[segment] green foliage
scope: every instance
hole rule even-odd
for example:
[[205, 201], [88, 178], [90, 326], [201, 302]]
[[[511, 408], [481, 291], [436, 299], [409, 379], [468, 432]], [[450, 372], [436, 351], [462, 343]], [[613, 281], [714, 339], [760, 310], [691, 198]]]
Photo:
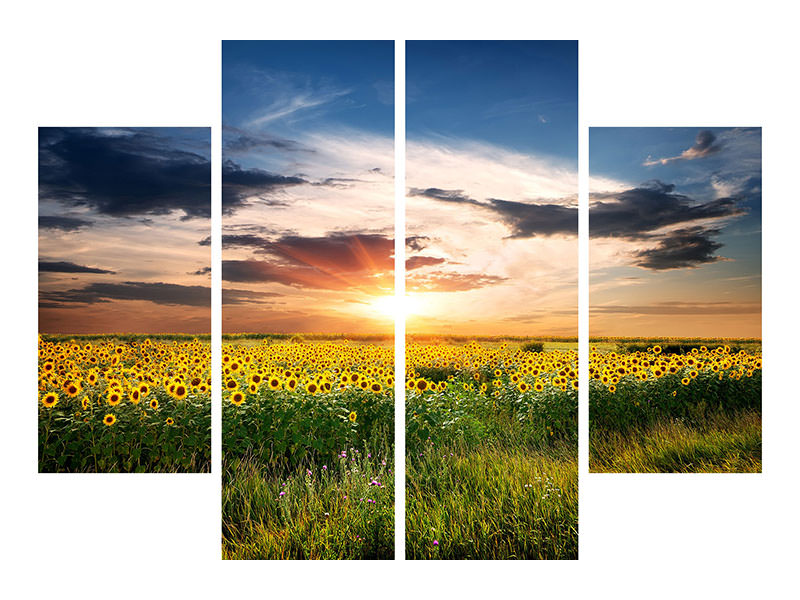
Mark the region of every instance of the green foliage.
[[744, 410], [761, 410], [761, 371], [756, 371], [753, 376], [736, 379], [724, 376], [720, 378], [715, 372], [703, 372], [687, 386], [681, 385], [682, 374], [666, 375], [657, 379], [638, 381], [631, 377], [625, 377], [616, 386], [616, 391], [612, 392], [603, 384], [593, 379], [590, 383], [589, 403], [590, 429], [625, 431], [637, 426], [651, 424], [662, 419], [680, 418], [691, 424], [700, 424], [710, 412], [722, 412], [730, 414]]
[[544, 342], [539, 342], [529, 341], [531, 342], [526, 342], [521, 345], [520, 348], [522, 351], [531, 352], [542, 352], [544, 348]]
[[[272, 471], [291, 471], [301, 466], [330, 462], [338, 452], [350, 447], [389, 447], [393, 442], [393, 427], [394, 405], [392, 393], [379, 394], [350, 388], [314, 395], [303, 392], [270, 391], [263, 385], [257, 394], [247, 396], [245, 403], [238, 407], [226, 401], [223, 406], [223, 450], [227, 459], [248, 457], [269, 466]], [[348, 417], [352, 411], [358, 415], [354, 423]]]
[[[39, 406], [39, 472], [209, 472], [211, 461], [210, 439], [211, 433], [210, 396], [188, 396], [182, 401], [175, 400], [162, 391], [154, 391], [138, 405], [124, 402], [114, 407], [91, 402], [85, 410], [79, 405], [63, 400], [51, 408]], [[117, 421], [111, 426], [102, 423], [106, 414], [113, 414]], [[148, 401], [154, 398], [160, 402], [157, 410], [149, 408]], [[166, 423], [166, 418], [172, 418], [175, 424]]]

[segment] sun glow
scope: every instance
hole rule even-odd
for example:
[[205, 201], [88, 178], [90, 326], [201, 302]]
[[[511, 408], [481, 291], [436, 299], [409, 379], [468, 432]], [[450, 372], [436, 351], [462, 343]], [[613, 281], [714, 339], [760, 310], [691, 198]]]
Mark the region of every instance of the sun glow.
[[406, 317], [418, 313], [420, 309], [420, 304], [419, 299], [413, 296], [407, 295], [405, 297], [392, 295], [375, 298], [371, 303], [372, 308], [384, 315], [393, 318]]

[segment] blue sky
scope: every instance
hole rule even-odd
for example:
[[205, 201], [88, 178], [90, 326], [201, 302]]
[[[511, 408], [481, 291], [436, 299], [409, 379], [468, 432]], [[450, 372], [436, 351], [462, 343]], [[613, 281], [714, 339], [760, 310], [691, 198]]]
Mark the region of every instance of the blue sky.
[[225, 290], [244, 290], [248, 301], [239, 294], [234, 303], [224, 300], [223, 325], [225, 331], [289, 332], [302, 331], [353, 332], [393, 330], [385, 298], [393, 293], [394, 41], [224, 41], [222, 65], [223, 105], [223, 281]]
[[223, 125], [250, 131], [264, 131], [291, 139], [311, 131], [349, 128], [384, 135], [394, 135], [394, 41], [223, 41], [222, 54]]
[[761, 132], [760, 128], [705, 127], [673, 128], [590, 128], [590, 173], [591, 185], [590, 232], [592, 239], [592, 304], [598, 312], [592, 319], [592, 335], [627, 335], [636, 333], [658, 335], [760, 336], [761, 296]]
[[443, 136], [480, 140], [521, 152], [554, 157], [577, 164], [577, 88], [578, 84], [577, 41], [410, 41], [406, 43], [407, 97], [407, 134], [410, 139]]
[[407, 320], [408, 330], [415, 333], [454, 331], [464, 334], [575, 335], [577, 326], [577, 41], [410, 41], [406, 43], [406, 83], [407, 173], [406, 228], [413, 243], [407, 249], [407, 284], [415, 309]]

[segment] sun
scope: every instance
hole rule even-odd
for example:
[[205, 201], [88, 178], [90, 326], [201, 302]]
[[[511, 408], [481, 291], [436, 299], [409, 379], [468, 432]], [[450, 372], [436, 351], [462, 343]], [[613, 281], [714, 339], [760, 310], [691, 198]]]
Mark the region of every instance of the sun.
[[371, 307], [378, 312], [386, 316], [393, 318], [406, 317], [419, 312], [420, 306], [419, 299], [411, 295], [399, 296], [392, 295], [378, 297], [371, 301]]

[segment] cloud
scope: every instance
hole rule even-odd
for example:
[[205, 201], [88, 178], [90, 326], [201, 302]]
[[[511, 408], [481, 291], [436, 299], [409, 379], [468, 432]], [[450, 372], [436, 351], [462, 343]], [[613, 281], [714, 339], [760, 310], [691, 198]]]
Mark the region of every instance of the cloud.
[[222, 301], [224, 306], [235, 304], [255, 303], [260, 304], [272, 304], [275, 302], [265, 299], [269, 299], [282, 296], [281, 294], [273, 292], [261, 292], [246, 290], [222, 288]]
[[304, 266], [310, 266], [332, 272], [349, 273], [364, 271], [372, 273], [393, 269], [394, 240], [390, 237], [372, 233], [349, 233], [331, 232], [324, 236], [308, 237], [296, 235], [287, 235], [272, 239], [250, 234], [222, 235], [223, 249], [237, 247], [249, 247], [259, 254], [269, 254], [286, 263]]
[[251, 234], [223, 235], [223, 248], [250, 248], [255, 255], [268, 256], [266, 260], [224, 260], [222, 276], [225, 281], [256, 283], [274, 282], [294, 287], [339, 290], [347, 290], [353, 288], [380, 288], [390, 284], [394, 265], [394, 239], [379, 234], [333, 232], [324, 236], [308, 237], [289, 235], [271, 239]]
[[697, 226], [668, 232], [660, 238], [656, 247], [639, 251], [632, 252], [634, 265], [656, 271], [692, 267], [721, 260], [722, 258], [713, 254], [724, 245], [711, 239], [711, 237], [720, 233], [720, 229], [713, 229]]
[[593, 201], [590, 208], [590, 235], [594, 238], [622, 238], [632, 240], [653, 238], [652, 232], [662, 228], [700, 220], [732, 217], [744, 214], [734, 198], [721, 198], [704, 203], [699, 203], [684, 195], [674, 193], [675, 186], [655, 180], [639, 187], [611, 193], [600, 193], [592, 194]]
[[68, 273], [84, 273], [107, 274], [114, 274], [116, 271], [107, 270], [79, 265], [71, 262], [63, 261], [54, 262], [44, 261], [39, 261], [39, 265], [38, 268], [39, 272]]
[[431, 238], [427, 236], [415, 235], [417, 236], [410, 236], [406, 238], [405, 243], [407, 248], [413, 251], [420, 251], [424, 249], [428, 244], [431, 240]]
[[74, 231], [84, 227], [88, 227], [93, 225], [92, 221], [80, 218], [61, 216], [39, 216], [38, 225], [40, 229], [49, 229], [67, 231]]
[[285, 205], [285, 203], [271, 196], [285, 188], [308, 183], [305, 179], [295, 176], [285, 176], [272, 173], [256, 168], [244, 169], [229, 159], [223, 162], [223, 176], [222, 205], [224, 214], [231, 214], [234, 210], [245, 206], [249, 198], [257, 197], [268, 204], [277, 205]]
[[87, 206], [102, 214], [117, 217], [128, 217], [146, 214], [160, 215], [182, 210], [185, 218], [210, 218], [210, 189], [211, 179], [210, 160], [198, 154], [176, 148], [170, 139], [140, 130], [107, 130], [99, 128], [39, 128], [39, 199], [52, 199], [71, 206]]
[[134, 282], [129, 281], [120, 283], [93, 283], [84, 287], [62, 291], [40, 292], [40, 307], [61, 307], [72, 304], [86, 304], [105, 303], [117, 300], [132, 300], [147, 301], [162, 305], [176, 305], [210, 307], [211, 292], [209, 287], [203, 286], [194, 286], [157, 282]]
[[446, 260], [442, 258], [427, 256], [414, 256], [406, 259], [406, 270], [408, 271], [423, 267], [437, 265], [446, 262]]
[[448, 190], [437, 188], [409, 188], [408, 196], [419, 196], [443, 202], [468, 204], [494, 212], [502, 223], [509, 227], [511, 231], [510, 238], [528, 238], [540, 235], [548, 236], [559, 234], [577, 236], [578, 220], [578, 211], [576, 207], [544, 203], [529, 203], [490, 198], [483, 202], [473, 199], [460, 190]]
[[447, 292], [468, 291], [505, 282], [508, 278], [491, 275], [472, 273], [455, 273], [438, 271], [424, 274], [416, 273], [407, 277], [406, 287], [409, 291], [420, 292]]
[[717, 139], [715, 135], [709, 130], [700, 130], [696, 137], [695, 143], [689, 148], [683, 151], [680, 155], [669, 157], [653, 159], [650, 156], [643, 164], [644, 166], [665, 165], [675, 161], [686, 160], [693, 160], [710, 156], [720, 151], [723, 147], [721, 143], [715, 143]]
[[224, 153], [243, 154], [257, 150], [272, 150], [280, 152], [301, 152], [314, 153], [315, 151], [294, 140], [288, 139], [266, 134], [256, 133], [246, 131], [226, 125], [223, 126], [224, 144]]
[[199, 275], [206, 275], [211, 273], [211, 266], [207, 266], [190, 273], [188, 274]]
[[594, 313], [611, 314], [669, 315], [736, 315], [761, 313], [761, 303], [708, 302], [663, 302], [645, 305], [621, 305], [591, 306], [590, 311]]
[[[290, 93], [283, 93], [277, 98], [258, 116], [252, 119], [247, 123], [247, 127], [258, 127], [294, 116], [300, 112], [307, 112], [311, 109], [317, 108], [331, 103], [338, 99], [351, 93], [351, 89], [337, 89], [328, 87], [314, 90], [307, 89]], [[279, 92], [273, 89], [273, 97]]]

